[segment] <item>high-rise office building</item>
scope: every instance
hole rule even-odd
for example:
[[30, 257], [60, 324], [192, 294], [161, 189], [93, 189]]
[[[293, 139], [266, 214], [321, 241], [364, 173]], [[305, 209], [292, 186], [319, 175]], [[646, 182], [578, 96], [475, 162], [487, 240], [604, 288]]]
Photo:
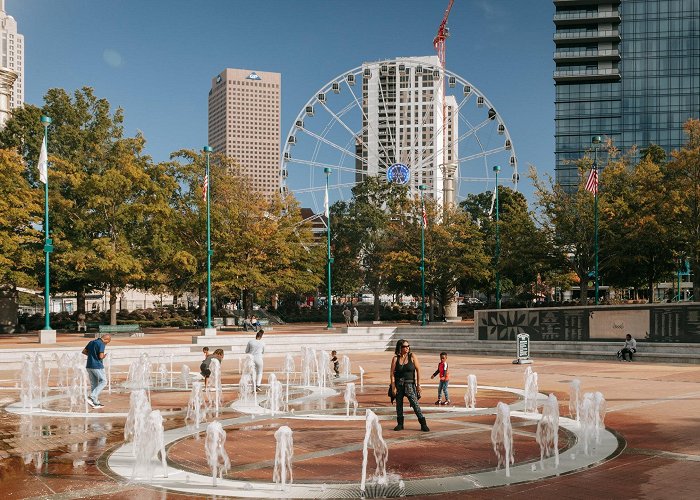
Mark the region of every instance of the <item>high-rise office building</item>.
[[554, 58], [556, 65], [554, 76], [556, 92], [555, 133], [556, 179], [565, 188], [574, 189], [579, 180], [575, 162], [591, 150], [592, 136], [610, 137], [621, 151], [628, 152], [634, 146], [644, 148], [653, 143], [663, 147], [667, 153], [682, 146], [685, 140], [682, 128], [687, 118], [700, 118], [700, 0], [554, 0], [555, 46]]
[[12, 85], [12, 92], [10, 98], [10, 108], [16, 108], [24, 105], [24, 40], [23, 36], [17, 32], [17, 24], [14, 18], [5, 12], [5, 0], [0, 0], [0, 68], [14, 72], [17, 76]]
[[426, 194], [442, 202], [444, 183], [444, 167], [457, 161], [457, 143], [452, 139], [458, 136], [458, 121], [453, 113], [457, 106], [455, 97], [449, 94], [445, 99], [446, 126], [443, 138], [443, 98], [441, 90], [442, 80], [436, 72], [440, 65], [438, 56], [426, 56], [363, 64], [363, 114], [362, 139], [356, 142], [357, 156], [363, 159], [356, 161], [357, 180], [385, 173], [388, 168], [398, 163], [406, 165], [411, 172], [409, 187], [414, 194], [418, 193], [418, 186], [423, 184], [428, 187]]
[[281, 74], [277, 73], [228, 68], [212, 79], [208, 100], [208, 141], [214, 151], [232, 158], [240, 165], [242, 174], [250, 178], [252, 188], [270, 197], [279, 191], [280, 119]]

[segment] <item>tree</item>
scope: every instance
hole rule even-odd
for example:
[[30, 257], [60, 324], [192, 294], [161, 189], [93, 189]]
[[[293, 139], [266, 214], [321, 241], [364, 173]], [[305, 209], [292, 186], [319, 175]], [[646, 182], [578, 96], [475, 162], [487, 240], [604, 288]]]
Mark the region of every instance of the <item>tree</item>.
[[[552, 257], [553, 250], [545, 232], [537, 223], [533, 213], [528, 210], [527, 201], [523, 195], [505, 186], [499, 186], [499, 230], [500, 250], [499, 267], [502, 283], [502, 289], [507, 292], [527, 298], [531, 297], [538, 276], [550, 276], [555, 272]], [[481, 230], [485, 244], [485, 251], [492, 259], [490, 269], [494, 269], [495, 247], [495, 201], [492, 191], [469, 196], [460, 205]], [[494, 272], [489, 272], [487, 282], [478, 285], [488, 284], [490, 291], [495, 291]]]
[[[587, 300], [588, 282], [594, 269], [595, 244], [594, 229], [594, 195], [584, 189], [585, 183], [592, 164], [591, 158], [586, 157], [578, 162], [580, 181], [577, 191], [569, 193], [561, 185], [554, 183], [550, 176], [540, 180], [534, 168], [529, 173], [535, 187], [535, 192], [542, 219], [539, 224], [546, 232], [546, 238], [552, 245], [554, 250], [552, 257], [557, 267], [565, 273], [569, 271], [575, 274], [579, 282], [581, 294], [581, 303], [585, 304]], [[600, 263], [606, 262], [607, 255], [599, 249]], [[599, 210], [605, 210], [601, 204], [599, 199]]]
[[[453, 208], [445, 210], [441, 209], [432, 199], [425, 201], [428, 224], [425, 229], [425, 267], [426, 295], [437, 298], [443, 307], [451, 300], [460, 283], [468, 282], [473, 283], [483, 282], [488, 274], [488, 258], [484, 250], [483, 240], [476, 225], [465, 212]], [[421, 295], [420, 264], [421, 200], [418, 198], [407, 201], [400, 220], [393, 222], [391, 233], [392, 237], [390, 251], [385, 259], [385, 274], [390, 277], [388, 281], [403, 287], [403, 291], [415, 295]], [[430, 312], [432, 320], [432, 306]]]
[[676, 197], [670, 190], [671, 185], [668, 181], [665, 169], [652, 159], [657, 156], [646, 154], [636, 166], [630, 167], [625, 159], [611, 162], [604, 171], [601, 180], [604, 187], [601, 194], [606, 208], [601, 214], [603, 221], [602, 237], [605, 242], [606, 253], [614, 258], [610, 259], [605, 271], [606, 281], [612, 285], [623, 286], [645, 284], [648, 288], [649, 303], [654, 301], [654, 284], [674, 269], [674, 250], [679, 247], [677, 240], [678, 233], [673, 223], [678, 211]]
[[44, 97], [44, 106], [40, 108], [32, 105], [26, 105], [14, 111], [12, 117], [0, 133], [0, 147], [15, 149], [24, 159], [27, 169], [25, 176], [32, 186], [41, 187], [38, 182], [36, 164], [43, 135], [43, 128], [40, 123], [40, 115], [47, 115], [53, 120], [49, 129], [50, 195], [51, 236], [54, 241], [54, 252], [52, 256], [52, 288], [57, 291], [76, 291], [78, 311], [85, 312], [85, 292], [96, 285], [86, 273], [85, 266], [95, 253], [88, 223], [93, 216], [88, 206], [89, 201], [84, 185], [88, 177], [101, 168], [106, 152], [114, 142], [122, 137], [122, 112], [119, 108], [112, 114], [108, 100], [95, 97], [92, 88], [84, 87], [70, 95], [62, 89], [50, 89]]
[[0, 206], [0, 285], [9, 285], [14, 289], [18, 286], [35, 287], [38, 280], [38, 266], [41, 260], [41, 234], [35, 227], [40, 224], [42, 211], [40, 190], [32, 188], [25, 175], [26, 171], [21, 158], [17, 153], [9, 150], [0, 150]]
[[700, 301], [700, 119], [690, 119], [684, 124], [684, 129], [688, 138], [686, 144], [681, 148], [671, 153], [672, 159], [668, 165], [671, 185], [671, 189], [677, 194], [679, 211], [675, 220], [677, 229], [681, 237], [682, 245], [681, 249], [685, 256], [689, 257], [693, 276], [693, 293], [694, 301]]
[[389, 183], [376, 176], [367, 178], [352, 189], [352, 201], [346, 204], [342, 203], [335, 206], [331, 218], [335, 264], [334, 273], [337, 277], [333, 282], [344, 287], [346, 291], [357, 291], [362, 283], [374, 296], [374, 308], [375, 320], [379, 320], [380, 306], [380, 294], [386, 290], [388, 277], [385, 263], [393, 225], [391, 219], [398, 219], [406, 200], [406, 187], [395, 183]]

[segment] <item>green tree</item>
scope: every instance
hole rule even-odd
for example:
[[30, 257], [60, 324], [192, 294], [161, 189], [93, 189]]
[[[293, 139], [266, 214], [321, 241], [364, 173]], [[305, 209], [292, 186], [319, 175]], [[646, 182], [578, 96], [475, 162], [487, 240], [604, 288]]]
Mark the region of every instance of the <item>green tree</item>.
[[353, 188], [351, 202], [336, 205], [331, 216], [333, 247], [335, 283], [344, 292], [356, 292], [364, 285], [374, 296], [374, 310], [375, 320], [379, 320], [380, 306], [380, 296], [387, 288], [386, 260], [392, 228], [392, 219], [398, 219], [406, 199], [406, 187], [395, 183], [389, 183], [376, 176], [367, 178]]
[[[580, 285], [581, 303], [586, 303], [588, 291], [588, 283], [595, 266], [594, 195], [585, 190], [585, 185], [592, 163], [591, 158], [586, 157], [578, 162], [580, 177], [578, 189], [571, 194], [548, 176], [541, 180], [533, 167], [529, 175], [533, 182], [541, 217], [540, 226], [545, 232], [545, 238], [552, 245], [553, 251], [551, 255], [554, 265], [564, 274], [571, 272], [575, 274]], [[603, 270], [609, 256], [603, 251], [603, 247], [599, 245], [599, 274]], [[599, 213], [605, 209], [599, 198]]]
[[604, 200], [605, 209], [601, 212], [602, 224], [602, 238], [605, 242], [606, 254], [610, 257], [605, 272], [606, 282], [616, 286], [647, 285], [649, 302], [654, 302], [654, 284], [671, 273], [674, 267], [674, 251], [679, 248], [677, 231], [673, 223], [678, 211], [676, 197], [671, 191], [665, 169], [652, 159], [658, 156], [648, 154], [634, 168], [624, 159], [612, 162], [607, 166], [601, 177], [601, 196]]
[[89, 200], [84, 184], [90, 175], [99, 170], [112, 143], [122, 137], [122, 112], [119, 108], [112, 114], [108, 100], [95, 97], [92, 88], [84, 87], [70, 95], [62, 89], [50, 89], [44, 97], [44, 105], [40, 108], [29, 104], [14, 111], [13, 116], [0, 133], [0, 147], [15, 149], [24, 159], [27, 169], [25, 176], [33, 186], [39, 187], [36, 164], [43, 135], [40, 116], [45, 114], [53, 119], [49, 129], [50, 189], [50, 208], [52, 237], [54, 241], [54, 252], [52, 256], [52, 289], [56, 291], [76, 291], [78, 295], [78, 312], [84, 312], [86, 291], [97, 285], [86, 272], [86, 264], [94, 254], [89, 222], [93, 215], [88, 206]]
[[14, 288], [21, 286], [33, 287], [37, 285], [38, 279], [37, 267], [42, 260], [41, 245], [41, 234], [35, 227], [40, 224], [42, 211], [41, 194], [40, 189], [33, 189], [26, 177], [26, 171], [20, 156], [12, 150], [0, 150], [0, 169], [3, 173], [0, 177], [0, 285], [8, 285]]
[[673, 191], [677, 193], [678, 199], [679, 213], [675, 220], [682, 242], [682, 253], [690, 259], [691, 269], [693, 276], [693, 293], [694, 301], [700, 301], [700, 119], [689, 119], [684, 126], [687, 137], [687, 143], [681, 148], [671, 153], [672, 158], [668, 166]]
[[[503, 291], [526, 299], [531, 297], [539, 276], [551, 277], [556, 272], [552, 257], [553, 250], [547, 237], [547, 233], [538, 224], [533, 213], [529, 211], [527, 201], [523, 195], [505, 186], [499, 186], [499, 227], [500, 253], [499, 266]], [[479, 227], [485, 243], [485, 251], [491, 257], [490, 270], [495, 268], [495, 212], [493, 192], [486, 192], [468, 196], [461, 204], [462, 208]], [[477, 285], [487, 285], [490, 293], [495, 291], [495, 272], [489, 272], [488, 281]]]

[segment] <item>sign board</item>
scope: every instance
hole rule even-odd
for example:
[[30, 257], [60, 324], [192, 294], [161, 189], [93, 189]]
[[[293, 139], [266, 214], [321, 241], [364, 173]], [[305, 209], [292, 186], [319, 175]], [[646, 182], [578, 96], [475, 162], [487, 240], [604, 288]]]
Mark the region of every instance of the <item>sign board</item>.
[[515, 364], [528, 364], [533, 362], [530, 358], [530, 338], [529, 334], [525, 333], [519, 333], [516, 337], [516, 343], [517, 359], [512, 362]]

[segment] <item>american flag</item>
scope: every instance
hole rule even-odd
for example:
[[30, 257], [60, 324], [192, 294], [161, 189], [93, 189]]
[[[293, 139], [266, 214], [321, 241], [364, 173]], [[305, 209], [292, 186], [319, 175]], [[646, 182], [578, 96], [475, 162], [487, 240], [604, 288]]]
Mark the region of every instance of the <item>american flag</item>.
[[585, 185], [585, 189], [590, 192], [596, 195], [598, 191], [598, 173], [597, 166], [594, 165], [590, 172], [588, 179]]
[[202, 197], [205, 202], [207, 200], [208, 182], [208, 173], [204, 178], [202, 188]]
[[425, 209], [425, 205], [423, 202], [422, 207], [422, 221], [423, 227], [427, 227], [427, 214]]

